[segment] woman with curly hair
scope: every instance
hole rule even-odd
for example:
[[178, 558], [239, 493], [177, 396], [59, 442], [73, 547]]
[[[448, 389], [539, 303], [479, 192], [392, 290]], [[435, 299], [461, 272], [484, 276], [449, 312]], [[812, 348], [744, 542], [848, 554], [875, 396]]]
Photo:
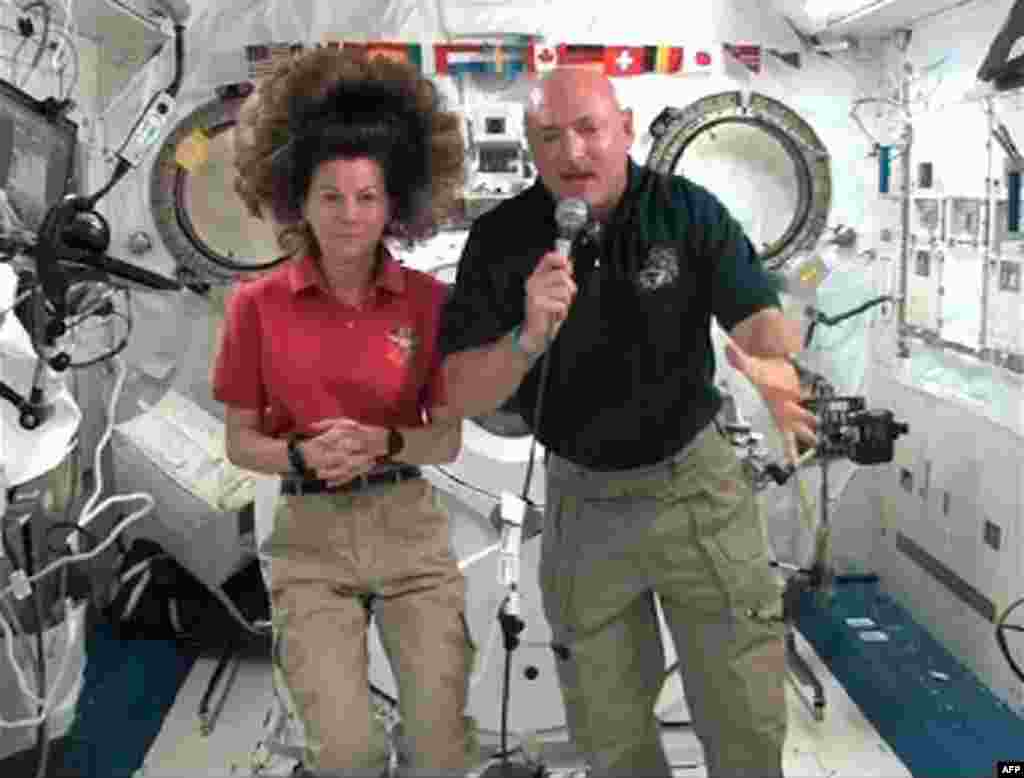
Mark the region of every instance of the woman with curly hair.
[[272, 531], [259, 550], [269, 560], [275, 668], [304, 724], [307, 751], [303, 766], [315, 772], [381, 774], [389, 751], [369, 700], [367, 629], [373, 617], [396, 679], [404, 731], [403, 755], [410, 772], [463, 774], [475, 760], [470, 720], [464, 717], [473, 650], [465, 619], [465, 583], [450, 548], [448, 515], [418, 465], [454, 461], [461, 446], [461, 420], [447, 415], [436, 335], [447, 288], [431, 276], [401, 266], [386, 248], [385, 237], [413, 240], [428, 234], [453, 203], [463, 181], [464, 145], [457, 116], [442, 109], [435, 87], [409, 66], [381, 58], [371, 61], [345, 50], [322, 48], [300, 55], [266, 78], [240, 118], [245, 133], [236, 150], [237, 190], [253, 213], [284, 227], [278, 237], [290, 260], [263, 276], [240, 283], [227, 301], [221, 344], [213, 370], [214, 396], [226, 405], [227, 458], [250, 471], [284, 474]]

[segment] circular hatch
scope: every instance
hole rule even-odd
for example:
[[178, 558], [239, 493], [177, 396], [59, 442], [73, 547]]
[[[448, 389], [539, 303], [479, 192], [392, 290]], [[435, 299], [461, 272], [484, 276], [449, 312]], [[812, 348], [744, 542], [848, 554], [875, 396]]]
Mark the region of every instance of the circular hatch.
[[758, 250], [766, 269], [777, 270], [796, 254], [813, 249], [827, 224], [832, 192], [829, 153], [809, 125], [785, 104], [761, 94], [732, 91], [705, 96], [683, 109], [668, 107], [649, 126], [654, 141], [646, 164], [661, 173], [679, 173], [712, 192], [726, 206]]

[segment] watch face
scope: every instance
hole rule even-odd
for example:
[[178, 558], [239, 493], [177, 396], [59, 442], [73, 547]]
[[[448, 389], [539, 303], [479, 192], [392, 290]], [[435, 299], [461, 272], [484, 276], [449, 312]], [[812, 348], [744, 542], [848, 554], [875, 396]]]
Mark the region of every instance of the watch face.
[[305, 474], [307, 467], [303, 456], [297, 444], [297, 440], [293, 439], [289, 441], [287, 449], [289, 460], [294, 471], [299, 474]]
[[388, 447], [388, 456], [393, 456], [399, 452], [404, 445], [404, 439], [401, 433], [397, 429], [393, 428], [389, 430]]

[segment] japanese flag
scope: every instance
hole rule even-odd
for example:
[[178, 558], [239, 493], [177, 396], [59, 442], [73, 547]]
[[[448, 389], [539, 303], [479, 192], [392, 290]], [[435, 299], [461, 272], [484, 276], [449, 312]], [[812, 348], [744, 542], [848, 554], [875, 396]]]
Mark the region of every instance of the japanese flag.
[[685, 70], [689, 73], [705, 73], [709, 74], [720, 71], [720, 51], [713, 47], [707, 46], [691, 46], [686, 49], [686, 65]]

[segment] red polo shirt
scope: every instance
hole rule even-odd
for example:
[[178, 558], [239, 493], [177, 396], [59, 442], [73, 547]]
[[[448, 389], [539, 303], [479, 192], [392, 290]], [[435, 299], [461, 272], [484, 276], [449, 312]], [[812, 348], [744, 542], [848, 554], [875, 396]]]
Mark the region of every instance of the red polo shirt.
[[227, 300], [222, 338], [213, 373], [213, 398], [229, 406], [263, 411], [262, 432], [277, 437], [291, 433], [314, 434], [309, 425], [319, 420], [343, 416], [369, 425], [416, 427], [423, 424], [423, 414], [444, 401], [440, 364], [442, 359], [436, 345], [441, 310], [447, 295], [447, 287], [435, 277], [404, 267], [386, 253], [371, 296], [361, 310], [344, 304], [331, 294], [314, 258], [293, 259], [265, 276], [237, 284]]

